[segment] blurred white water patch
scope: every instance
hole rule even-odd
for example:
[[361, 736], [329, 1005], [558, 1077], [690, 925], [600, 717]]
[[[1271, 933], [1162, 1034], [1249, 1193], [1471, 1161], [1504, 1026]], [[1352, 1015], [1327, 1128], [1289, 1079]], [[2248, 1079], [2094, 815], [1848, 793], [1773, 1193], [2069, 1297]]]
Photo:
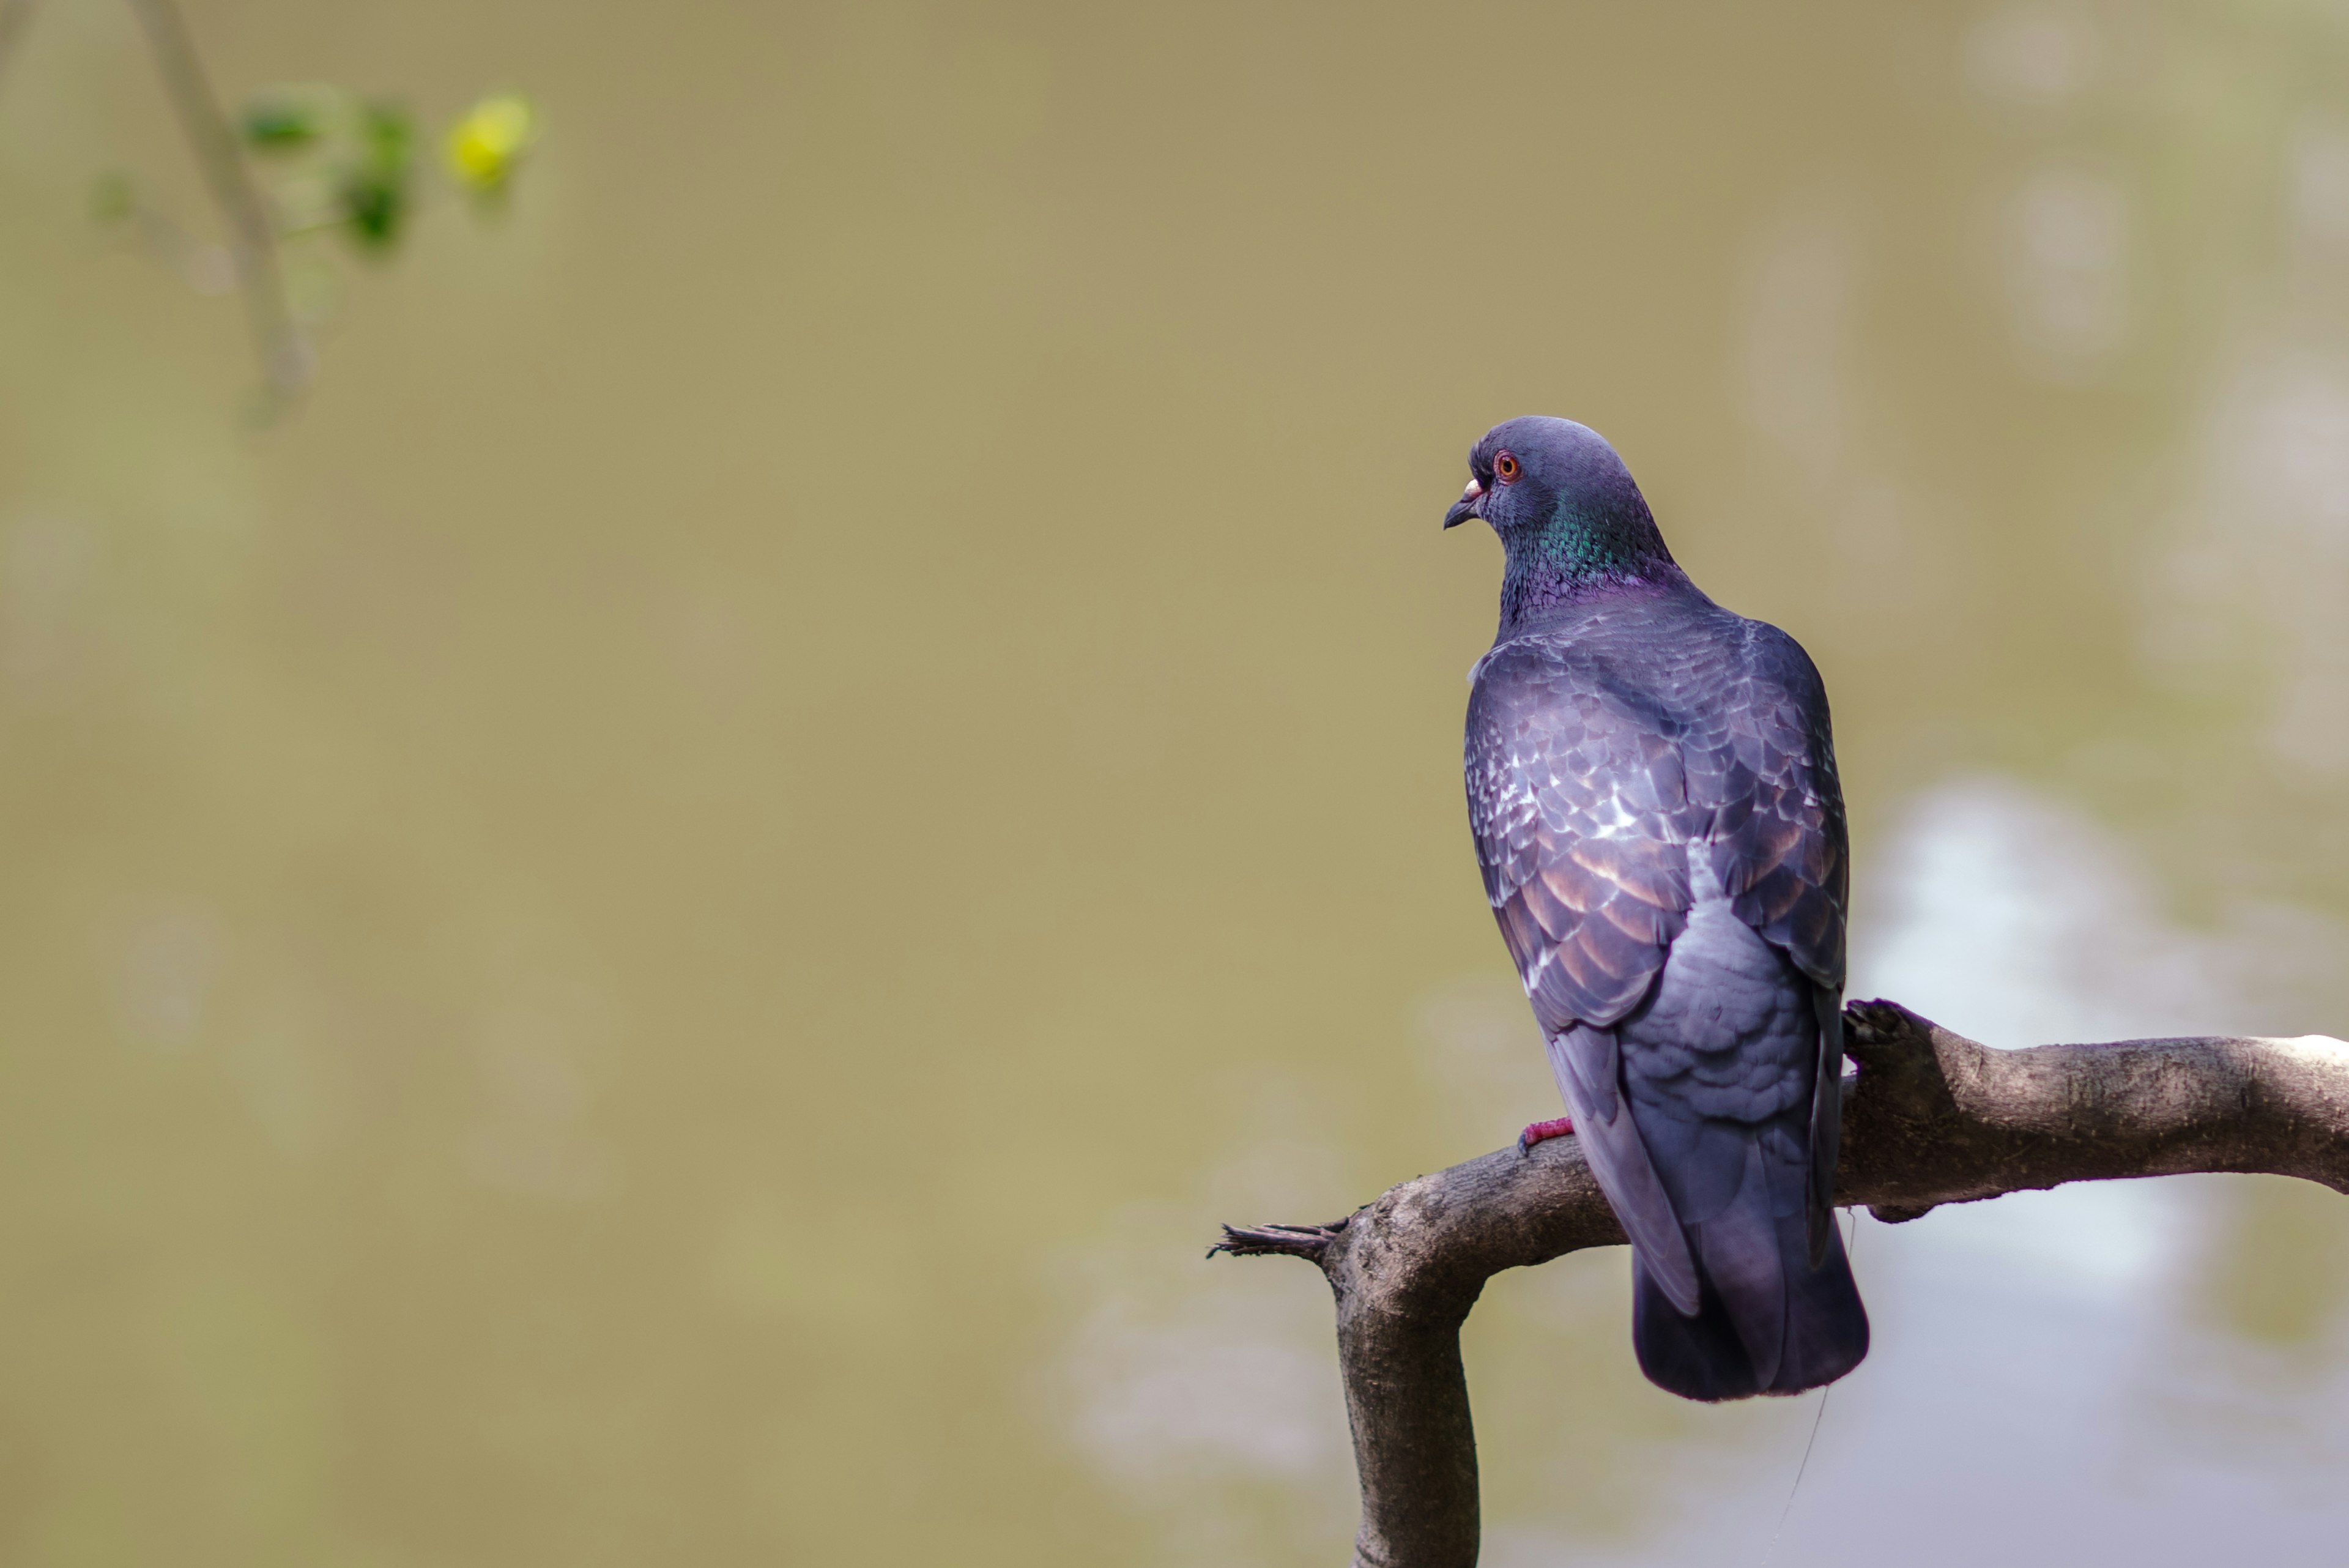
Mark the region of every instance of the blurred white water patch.
[[2293, 237], [2302, 244], [2336, 255], [2349, 248], [2349, 126], [2332, 114], [2312, 113], [2300, 123], [2290, 151], [2291, 226]]
[[2124, 841], [2083, 812], [2002, 777], [1981, 776], [1951, 782], [1914, 800], [1874, 860], [1855, 932], [1851, 997], [1886, 996], [1982, 1043], [2001, 1046], [2202, 1033], [2305, 1033], [2307, 1003], [2349, 952], [2349, 934], [2329, 919], [2295, 906], [2238, 902], [2191, 926], [2170, 917], [2157, 884]]
[[[2155, 665], [2187, 684], [2240, 685], [2247, 672], [2270, 691], [2263, 740], [2276, 759], [2304, 774], [2335, 779], [2349, 770], [2349, 356], [2296, 343], [2247, 355], [2222, 386], [2207, 417], [2198, 493], [2149, 586], [2146, 643]], [[2301, 214], [2312, 240], [2348, 214], [2332, 210], [2336, 177], [2349, 186], [2349, 151], [2326, 144], [2304, 154], [2318, 166], [2304, 174]]]
[[1048, 1418], [1096, 1473], [1151, 1518], [1162, 1561], [1180, 1564], [1272, 1564], [1331, 1556], [1351, 1536], [1357, 1502], [1329, 1294], [1307, 1263], [1282, 1259], [1201, 1261], [1221, 1221], [1328, 1220], [1350, 1212], [1361, 1195], [1344, 1180], [1333, 1149], [1275, 1128], [1312, 1125], [1308, 1097], [1267, 1096], [1257, 1086], [1258, 1128], [1213, 1166], [1195, 1199], [1124, 1210], [1103, 1237], [1056, 1258], [1051, 1282], [1062, 1317], [1041, 1381]]
[[1335, 1437], [1323, 1407], [1332, 1389], [1328, 1346], [1301, 1343], [1290, 1314], [1259, 1289], [1195, 1293], [1172, 1314], [1164, 1291], [1137, 1292], [1129, 1282], [1112, 1287], [1071, 1343], [1070, 1370], [1083, 1391], [1072, 1412], [1071, 1427], [1089, 1456], [1121, 1480], [1143, 1491], [1163, 1490], [1170, 1478], [1310, 1480], [1329, 1468]]
[[1995, 10], [1974, 25], [1964, 42], [1960, 62], [1963, 79], [1972, 89], [2002, 104], [2046, 108], [2068, 102], [2095, 82], [2105, 67], [2105, 39], [2092, 19], [2078, 6], [2018, 4]]
[[[2059, 384], [2085, 382], [2102, 373], [2132, 337], [2132, 210], [2129, 194], [2109, 171], [2062, 157], [2015, 178], [1988, 218], [1989, 252], [2019, 358], [2027, 372]], [[2000, 7], [1982, 16], [1968, 33], [1958, 58], [1961, 79], [2002, 122], [2044, 132], [2104, 79], [2110, 65], [2107, 36], [2086, 6], [2026, 4]]]
[[[1931, 1513], [1942, 1527], [1904, 1546], [1903, 1562], [1929, 1566], [2017, 1560], [2016, 1541], [2033, 1542], [2032, 1560], [2189, 1563], [2213, 1560], [2331, 1563], [2346, 1513], [2336, 1495], [2306, 1484], [2313, 1459], [2339, 1450], [2342, 1325], [2337, 1293], [2316, 1301], [2292, 1379], [2271, 1375], [2276, 1355], [2221, 1329], [2206, 1303], [2244, 1257], [2243, 1231], [2268, 1197], [2249, 1179], [2218, 1177], [2080, 1185], [1944, 1208], [1898, 1228], [1859, 1219], [1853, 1257], [1876, 1329], [1870, 1360], [1837, 1391], [1782, 1546], [1786, 1559], [1826, 1564], [1875, 1561], [1866, 1547]], [[2191, 922], [2172, 914], [2141, 855], [2084, 810], [2005, 778], [1956, 779], [1915, 799], [1871, 859], [1856, 926], [1852, 995], [1884, 995], [1992, 1045], [2209, 1033], [2301, 1033], [2349, 949], [2338, 924], [2301, 908], [2237, 904]], [[2208, 1439], [2216, 1411], [2242, 1425], [2302, 1432], [2308, 1440], [2291, 1457]], [[1979, 1505], [1949, 1511], [1952, 1494]]]
[[2045, 379], [2074, 383], [2093, 377], [2127, 341], [2130, 326], [2129, 274], [2130, 209], [2127, 195], [2116, 182], [2096, 171], [2054, 165], [2023, 179], [2003, 202], [1998, 223], [2001, 274], [2013, 327], [2024, 367]]

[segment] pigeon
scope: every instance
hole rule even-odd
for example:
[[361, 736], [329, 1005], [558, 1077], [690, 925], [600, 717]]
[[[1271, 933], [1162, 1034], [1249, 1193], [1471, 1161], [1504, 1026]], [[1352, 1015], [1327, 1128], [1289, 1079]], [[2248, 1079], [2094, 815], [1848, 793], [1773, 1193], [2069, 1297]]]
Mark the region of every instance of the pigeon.
[[1443, 525], [1481, 517], [1506, 551], [1497, 638], [1472, 671], [1463, 765], [1468, 809], [1488, 899], [1540, 1028], [1568, 1117], [1526, 1128], [1524, 1146], [1572, 1130], [1633, 1247], [1633, 1345], [1643, 1373], [1664, 1390], [1702, 1402], [1796, 1393], [1835, 1381], [1862, 1361], [1869, 1329], [1831, 1206], [1838, 1146], [1848, 846], [1823, 682], [1809, 657], [1784, 630], [1717, 607], [1673, 560], [1628, 468], [1601, 435], [1568, 420], [1528, 416], [1496, 425], [1471, 449], [1471, 480]]

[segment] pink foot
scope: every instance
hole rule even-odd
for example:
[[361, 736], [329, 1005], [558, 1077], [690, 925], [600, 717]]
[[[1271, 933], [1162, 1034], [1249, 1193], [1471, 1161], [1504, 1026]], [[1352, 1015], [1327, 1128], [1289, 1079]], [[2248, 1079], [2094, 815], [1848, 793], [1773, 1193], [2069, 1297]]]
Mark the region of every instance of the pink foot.
[[1537, 1122], [1526, 1127], [1520, 1135], [1519, 1144], [1521, 1151], [1529, 1151], [1537, 1143], [1572, 1134], [1574, 1129], [1571, 1117], [1560, 1117], [1554, 1119]]

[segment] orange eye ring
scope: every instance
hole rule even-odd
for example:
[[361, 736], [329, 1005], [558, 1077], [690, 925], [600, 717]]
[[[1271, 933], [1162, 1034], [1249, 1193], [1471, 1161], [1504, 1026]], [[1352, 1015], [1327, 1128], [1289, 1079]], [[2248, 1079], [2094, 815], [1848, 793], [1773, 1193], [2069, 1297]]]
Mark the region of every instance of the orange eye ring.
[[1494, 471], [1496, 479], [1503, 483], [1514, 483], [1521, 475], [1522, 470], [1519, 462], [1513, 452], [1504, 450], [1495, 455]]

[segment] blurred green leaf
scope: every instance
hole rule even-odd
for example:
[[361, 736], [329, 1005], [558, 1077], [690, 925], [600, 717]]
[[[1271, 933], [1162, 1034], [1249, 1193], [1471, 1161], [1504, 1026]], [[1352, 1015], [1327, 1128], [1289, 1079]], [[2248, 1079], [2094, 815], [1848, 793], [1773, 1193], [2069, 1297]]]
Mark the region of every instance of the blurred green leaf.
[[257, 150], [268, 151], [289, 151], [313, 146], [326, 134], [331, 117], [328, 95], [315, 88], [273, 88], [255, 98], [245, 109], [241, 128], [246, 142]]
[[409, 190], [416, 147], [414, 120], [405, 109], [394, 104], [368, 105], [361, 119], [357, 159], [342, 180], [341, 202], [355, 239], [364, 250], [388, 251], [399, 239], [410, 207]]
[[388, 250], [398, 239], [409, 204], [404, 185], [397, 180], [387, 179], [370, 171], [359, 171], [347, 177], [342, 190], [342, 204], [355, 239], [367, 250]]

